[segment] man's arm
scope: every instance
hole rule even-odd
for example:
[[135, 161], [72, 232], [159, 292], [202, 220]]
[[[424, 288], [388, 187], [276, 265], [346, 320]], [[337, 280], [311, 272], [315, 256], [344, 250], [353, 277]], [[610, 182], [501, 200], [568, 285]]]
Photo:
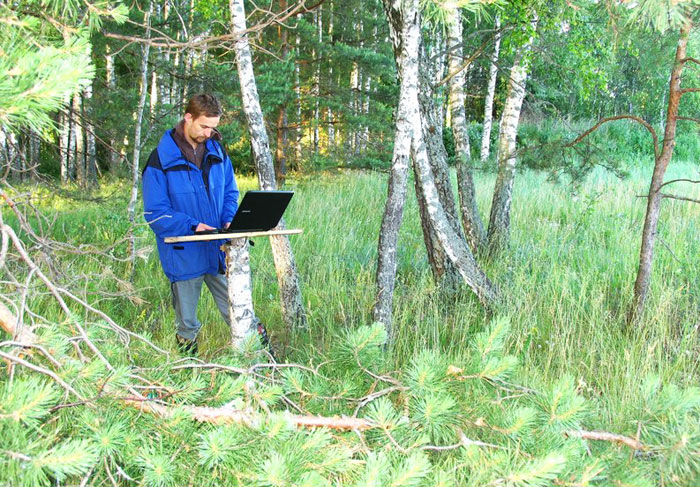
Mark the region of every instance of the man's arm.
[[227, 228], [236, 212], [238, 207], [239, 192], [235, 178], [231, 161], [228, 155], [221, 144], [222, 151], [224, 155], [223, 167], [224, 169], [224, 197], [221, 226]]
[[168, 193], [166, 176], [163, 171], [155, 167], [147, 166], [143, 174], [143, 187], [144, 217], [151, 228], [158, 237], [192, 235], [200, 222], [184, 213], [175, 211], [172, 207]]

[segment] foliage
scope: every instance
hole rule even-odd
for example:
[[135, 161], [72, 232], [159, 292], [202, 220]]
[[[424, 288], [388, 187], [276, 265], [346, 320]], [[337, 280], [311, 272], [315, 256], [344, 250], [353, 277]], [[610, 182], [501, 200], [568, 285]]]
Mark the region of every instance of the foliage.
[[113, 6], [108, 2], [85, 3], [81, 1], [57, 1], [41, 2], [28, 0], [0, 5], [0, 54], [0, 129], [10, 132], [26, 128], [42, 135], [52, 126], [51, 114], [64, 105], [66, 100], [86, 86], [95, 74], [89, 54], [90, 48], [89, 34], [100, 26], [102, 17], [109, 17], [119, 22], [124, 20], [126, 10], [123, 5]]

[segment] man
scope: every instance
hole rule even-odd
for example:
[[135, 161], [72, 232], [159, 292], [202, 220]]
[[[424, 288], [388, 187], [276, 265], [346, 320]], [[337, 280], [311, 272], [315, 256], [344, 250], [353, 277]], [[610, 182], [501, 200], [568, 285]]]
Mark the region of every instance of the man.
[[174, 129], [166, 131], [155, 150], [151, 154], [143, 173], [144, 216], [156, 236], [158, 252], [163, 270], [171, 283], [172, 301], [176, 317], [176, 340], [181, 353], [197, 354], [197, 335], [201, 326], [196, 314], [202, 283], [206, 283], [224, 319], [229, 325], [227, 281], [225, 275], [225, 254], [220, 250], [221, 240], [168, 244], [164, 243], [164, 237], [190, 235], [202, 231], [228, 227], [238, 207], [238, 191], [231, 162], [223, 147], [217, 127], [222, 113], [220, 102], [214, 95], [200, 94], [191, 98], [186, 106], [184, 118]]

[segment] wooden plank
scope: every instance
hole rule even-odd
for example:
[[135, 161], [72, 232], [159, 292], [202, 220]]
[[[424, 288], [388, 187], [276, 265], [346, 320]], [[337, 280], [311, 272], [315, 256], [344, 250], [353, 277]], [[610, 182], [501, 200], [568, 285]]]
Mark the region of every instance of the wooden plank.
[[301, 229], [287, 229], [285, 230], [275, 230], [267, 231], [231, 233], [217, 234], [193, 235], [173, 237], [168, 237], [164, 238], [165, 243], [173, 243], [199, 241], [226, 240], [240, 238], [248, 238], [269, 236], [282, 235], [291, 235], [300, 234], [304, 231]]

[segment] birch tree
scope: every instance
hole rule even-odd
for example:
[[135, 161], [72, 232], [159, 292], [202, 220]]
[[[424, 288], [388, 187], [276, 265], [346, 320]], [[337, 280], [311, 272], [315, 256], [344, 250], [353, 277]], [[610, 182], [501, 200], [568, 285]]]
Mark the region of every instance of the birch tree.
[[[135, 270], [136, 258], [136, 245], [134, 232], [135, 220], [135, 210], [138, 197], [139, 176], [140, 176], [139, 166], [141, 143], [141, 130], [143, 119], [143, 115], [149, 86], [148, 75], [148, 61], [150, 49], [150, 43], [145, 43], [142, 47], [142, 54], [140, 70], [139, 100], [135, 115], [135, 123], [131, 172], [131, 196], [127, 211], [130, 224], [129, 239], [129, 245], [131, 268], [131, 278], [133, 279]], [[146, 35], [149, 39], [151, 34], [150, 25], [151, 17], [153, 9], [153, 3], [151, 2], [148, 10], [145, 15]]]
[[462, 19], [460, 9], [454, 8], [451, 13], [451, 17], [448, 22], [448, 47], [450, 108], [452, 129], [455, 143], [455, 154], [457, 161], [457, 173], [462, 223], [467, 241], [473, 253], [477, 253], [485, 246], [486, 238], [482, 220], [479, 214], [476, 198], [465, 109], [465, 95], [464, 91], [465, 75], [462, 63], [463, 54], [462, 43]]
[[498, 74], [498, 63], [501, 37], [500, 28], [500, 18], [497, 14], [494, 24], [495, 34], [493, 51], [490, 58], [487, 88], [484, 105], [484, 114], [480, 156], [481, 161], [486, 161], [490, 154], [491, 131], [493, 118], [493, 105]]
[[[424, 111], [421, 106], [419, 92], [421, 87], [418, 55], [420, 43], [420, 14], [417, 0], [383, 0], [388, 19], [400, 78], [401, 87], [394, 152], [388, 197], [380, 236], [377, 278], [378, 298], [374, 308], [374, 319], [383, 323], [391, 333], [391, 306], [396, 266], [397, 235], [403, 213], [408, 154], [412, 155], [414, 170], [424, 199], [427, 216], [439, 242], [450, 262], [455, 268], [462, 280], [486, 306], [493, 304], [498, 296], [496, 289], [476, 264], [475, 260], [466, 243], [453, 226], [442, 203], [429, 157], [429, 152], [424, 135]], [[410, 137], [410, 149], [407, 141]]]
[[516, 139], [522, 105], [525, 97], [529, 65], [529, 53], [534, 41], [534, 33], [537, 27], [538, 18], [535, 12], [530, 22], [531, 34], [526, 42], [517, 48], [510, 73], [507, 95], [503, 110], [499, 129], [498, 146], [498, 173], [493, 195], [487, 236], [488, 240], [489, 252], [496, 253], [502, 249], [507, 244], [510, 227], [510, 215], [516, 163]]
[[[240, 34], [236, 40], [234, 48], [240, 83], [243, 107], [246, 117], [260, 188], [264, 190], [276, 190], [274, 166], [259, 100], [248, 39], [245, 34]], [[303, 305], [296, 266], [288, 236], [270, 236], [271, 244], [280, 290], [283, 317], [288, 326], [305, 327], [306, 317]], [[242, 33], [246, 31], [245, 13], [243, 0], [230, 0], [229, 5], [231, 16], [233, 34]], [[280, 220], [279, 229], [284, 229], [284, 221]]]

